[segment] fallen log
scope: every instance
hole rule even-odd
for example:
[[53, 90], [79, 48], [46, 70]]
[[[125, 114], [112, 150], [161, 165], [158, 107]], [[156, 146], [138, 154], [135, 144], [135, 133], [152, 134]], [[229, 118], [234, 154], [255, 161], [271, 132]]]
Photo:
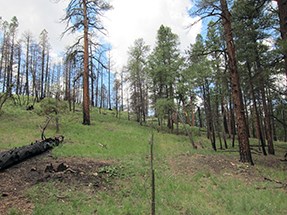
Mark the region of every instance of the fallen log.
[[59, 145], [59, 143], [63, 142], [64, 138], [63, 136], [57, 136], [59, 137], [52, 138], [48, 138], [44, 140], [35, 142], [30, 145], [24, 146], [6, 151], [2, 152], [0, 152], [0, 171], [5, 169], [9, 167], [34, 156], [40, 154], [53, 148]]

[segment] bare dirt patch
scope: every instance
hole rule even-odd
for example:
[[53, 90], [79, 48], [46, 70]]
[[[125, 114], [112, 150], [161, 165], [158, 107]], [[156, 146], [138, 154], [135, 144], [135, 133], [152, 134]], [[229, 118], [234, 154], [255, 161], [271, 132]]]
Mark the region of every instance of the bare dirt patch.
[[248, 184], [253, 183], [254, 181], [258, 182], [263, 181], [270, 180], [275, 183], [281, 183], [282, 187], [287, 185], [287, 181], [279, 182], [270, 178], [259, 170], [258, 166], [277, 168], [279, 170], [287, 171], [287, 162], [282, 162], [281, 157], [257, 155], [253, 155], [255, 162], [255, 166], [251, 166], [250, 164], [245, 164], [238, 161], [234, 156], [230, 156], [226, 154], [207, 155], [199, 154], [181, 154], [176, 157], [170, 160], [169, 163], [174, 174], [178, 175], [182, 174], [187, 175], [194, 175], [199, 172], [204, 172], [217, 175], [222, 175], [225, 177], [230, 177], [239, 179], [244, 181]]
[[6, 215], [12, 208], [19, 210], [22, 214], [32, 214], [34, 206], [32, 202], [25, 196], [25, 191], [29, 188], [36, 184], [43, 182], [53, 181], [64, 185], [68, 184], [74, 186], [80, 190], [84, 187], [95, 190], [103, 189], [107, 189], [108, 184], [106, 182], [105, 177], [106, 177], [101, 168], [113, 164], [108, 161], [102, 161], [86, 158], [55, 158], [51, 156], [49, 152], [27, 160], [0, 172], [0, 214]]

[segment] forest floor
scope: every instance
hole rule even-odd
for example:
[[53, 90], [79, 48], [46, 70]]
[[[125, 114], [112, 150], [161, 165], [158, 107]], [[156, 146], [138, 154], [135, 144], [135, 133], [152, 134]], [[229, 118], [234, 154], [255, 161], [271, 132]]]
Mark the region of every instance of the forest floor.
[[[0, 183], [1, 197], [0, 214], [8, 214], [11, 208], [24, 214], [33, 214], [34, 205], [32, 201], [27, 197], [26, 192], [35, 185], [52, 182], [54, 187], [59, 190], [65, 190], [69, 187], [73, 187], [74, 190], [80, 191], [84, 191], [92, 197], [95, 192], [109, 190], [113, 189], [114, 184], [109, 181], [110, 174], [104, 168], [110, 166], [114, 163], [110, 161], [101, 161], [89, 158], [54, 158], [50, 152], [45, 153], [34, 157], [13, 166], [1, 172]], [[185, 154], [181, 154], [169, 160], [169, 166], [175, 176], [185, 175], [191, 177], [200, 171], [207, 173], [204, 177], [208, 178], [211, 174], [222, 175], [227, 178], [240, 179], [246, 186], [260, 182], [268, 182], [268, 184], [257, 186], [256, 189], [283, 189], [287, 194], [287, 181], [279, 181], [270, 177], [249, 165], [240, 163], [232, 158], [234, 157], [223, 154], [219, 155]], [[267, 167], [271, 166], [279, 170], [283, 165], [283, 171], [287, 171], [287, 160], [283, 160], [282, 157], [274, 156], [264, 157], [260, 155], [256, 155], [256, 161]], [[55, 195], [58, 201], [64, 201], [68, 196]]]
[[[113, 163], [109, 161], [99, 161], [87, 158], [54, 158], [49, 151], [46, 153], [33, 157], [11, 167], [1, 172], [0, 173], [0, 185], [1, 195], [0, 214], [7, 214], [11, 208], [15, 208], [18, 211], [20, 211], [24, 214], [32, 214], [34, 208], [33, 204], [26, 195], [26, 191], [35, 185], [40, 183], [40, 184], [52, 182], [55, 187], [60, 190], [64, 190], [68, 187], [73, 187], [79, 190], [85, 190], [91, 194], [98, 190], [108, 190], [110, 185], [107, 181], [107, 175], [105, 171], [103, 171], [105, 166], [109, 166]], [[60, 201], [64, 201], [67, 196], [56, 196]]]
[[[157, 132], [149, 126], [140, 126], [135, 122], [127, 120], [123, 113], [120, 118], [116, 118], [113, 112], [105, 110], [100, 114], [97, 109], [91, 109], [92, 124], [86, 127], [81, 124], [82, 112], [68, 113], [62, 114], [60, 120], [60, 133], [55, 133], [55, 126], [52, 121], [46, 131], [46, 136], [51, 137], [60, 134], [65, 136], [65, 141], [51, 151], [24, 161], [0, 172], [0, 215], [25, 215], [29, 214], [44, 215], [84, 215], [88, 214], [107, 215], [136, 215], [149, 214], [151, 198], [150, 151], [150, 137], [154, 133], [154, 157], [156, 201], [156, 213], [160, 215], [191, 215], [214, 214], [233, 215], [248, 214], [252, 215], [287, 214], [287, 162], [283, 156], [287, 151], [287, 144], [282, 142], [275, 142], [275, 156], [263, 156], [257, 147], [252, 147], [254, 166], [239, 162], [238, 147], [232, 148], [228, 139], [228, 149], [214, 152], [205, 134], [196, 128], [192, 128], [195, 143], [202, 146], [196, 150], [192, 148], [188, 136], [171, 134], [167, 132]], [[38, 114], [37, 109], [29, 112], [23, 107], [16, 107], [11, 104], [6, 106], [0, 117], [0, 151], [29, 144], [40, 137], [39, 126], [45, 123], [46, 117]], [[257, 140], [250, 139], [251, 144], [256, 146]]]

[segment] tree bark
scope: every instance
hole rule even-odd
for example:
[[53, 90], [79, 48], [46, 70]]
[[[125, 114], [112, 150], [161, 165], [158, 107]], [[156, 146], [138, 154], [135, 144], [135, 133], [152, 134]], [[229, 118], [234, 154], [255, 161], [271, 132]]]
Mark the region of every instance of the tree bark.
[[88, 40], [88, 26], [87, 7], [87, 1], [85, 0], [83, 0], [83, 4], [84, 20], [84, 63], [83, 82], [83, 124], [86, 125], [90, 125], [90, 112], [89, 105], [90, 101], [89, 96], [89, 59]]
[[225, 37], [225, 40], [227, 44], [228, 63], [230, 71], [232, 90], [232, 96], [236, 115], [238, 132], [239, 151], [240, 155], [240, 162], [248, 162], [252, 165], [254, 164], [252, 158], [249, 142], [248, 133], [246, 123], [244, 108], [239, 78], [239, 74], [237, 68], [237, 64], [235, 50], [234, 42], [232, 32], [231, 19], [231, 15], [228, 9], [226, 0], [220, 0], [221, 7], [222, 11], [223, 25]]
[[53, 148], [54, 147], [59, 145], [59, 143], [63, 141], [65, 137], [61, 136], [60, 137], [50, 138], [44, 140], [40, 142], [34, 142], [36, 143], [30, 145], [24, 146], [6, 151], [0, 153], [0, 171], [9, 168], [9, 167], [36, 155], [40, 154], [44, 152]]
[[286, 45], [283, 45], [284, 49], [283, 52], [284, 58], [284, 62], [286, 78], [287, 78], [287, 46], [286, 48], [287, 42], [287, 0], [277, 0], [278, 7], [279, 11], [280, 29], [282, 40], [282, 42]]
[[19, 42], [18, 46], [18, 50], [17, 48], [18, 54], [17, 52], [18, 58], [18, 62], [17, 77], [17, 83], [16, 90], [16, 94], [19, 95], [21, 91], [20, 81], [20, 77], [21, 73], [20, 75], [21, 69], [21, 46]]
[[46, 97], [49, 91], [49, 57], [50, 59], [49, 52], [49, 48], [47, 51], [46, 63], [45, 78], [44, 94], [44, 97]]
[[[13, 29], [12, 36], [11, 45], [10, 60], [8, 67], [7, 76], [7, 80], [6, 85], [7, 83], [6, 89], [8, 89], [11, 84], [12, 86], [13, 79], [12, 81], [13, 74], [12, 76], [13, 71], [14, 57], [14, 48], [15, 36], [15, 32]], [[12, 90], [10, 93], [12, 94]]]
[[41, 75], [40, 90], [40, 98], [43, 99], [44, 97], [44, 85], [45, 69], [45, 62], [46, 54], [45, 56], [46, 48], [44, 42], [43, 43], [41, 61]]
[[25, 70], [25, 80], [26, 78], [25, 83], [25, 91], [27, 98], [27, 106], [29, 102], [29, 65], [30, 67], [29, 63], [30, 43], [30, 36], [31, 35], [27, 34], [26, 49], [26, 55]]
[[227, 139], [226, 135], [228, 132], [227, 120], [227, 116], [225, 115], [227, 115], [226, 110], [224, 104], [224, 95], [222, 91], [221, 92], [221, 106], [222, 120], [223, 126], [222, 124], [223, 128], [222, 129], [224, 142], [225, 148], [226, 150], [228, 147], [227, 142], [226, 138]]
[[265, 123], [266, 137], [268, 145], [268, 153], [274, 155], [275, 153], [273, 142], [272, 131], [271, 123], [270, 114], [266, 100], [266, 96], [264, 87], [262, 85], [261, 91], [263, 107], [264, 115], [265, 115], [264, 119]]
[[207, 130], [208, 138], [210, 139], [213, 150], [215, 151], [217, 150], [216, 145], [215, 133], [213, 119], [211, 107], [210, 97], [209, 84], [207, 80], [205, 80], [205, 85], [203, 85], [203, 93], [205, 108], [206, 116]]
[[198, 117], [199, 121], [199, 127], [202, 128], [203, 127], [202, 123], [201, 110], [200, 106], [197, 106]]
[[109, 110], [113, 109], [111, 107], [111, 88], [110, 90], [111, 82], [111, 62], [110, 49], [109, 51], [109, 59], [108, 64], [109, 62], [108, 73], [108, 108]]
[[255, 114], [256, 128], [256, 132], [261, 143], [262, 150], [264, 155], [267, 155], [265, 148], [265, 139], [263, 135], [260, 119], [259, 113], [257, 105], [256, 96], [255, 97], [254, 87], [252, 79], [251, 68], [249, 62], [247, 62], [247, 66], [249, 77], [250, 91], [253, 103], [253, 106]]

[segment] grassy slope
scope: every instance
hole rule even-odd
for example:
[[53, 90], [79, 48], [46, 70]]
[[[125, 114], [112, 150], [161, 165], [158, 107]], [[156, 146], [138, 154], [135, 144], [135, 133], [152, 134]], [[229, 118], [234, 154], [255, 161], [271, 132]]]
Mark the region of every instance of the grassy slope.
[[[149, 214], [150, 208], [149, 146], [148, 142], [151, 135], [151, 129], [147, 127], [140, 127], [135, 122], [131, 122], [124, 119], [117, 119], [109, 112], [105, 115], [100, 115], [93, 109], [92, 114], [92, 126], [81, 126], [81, 112], [63, 115], [61, 119], [61, 132], [65, 137], [65, 144], [53, 150], [54, 156], [64, 156], [89, 157], [101, 160], [111, 160], [115, 161], [119, 175], [112, 190], [98, 192], [93, 195], [70, 188], [65, 191], [60, 191], [49, 184], [36, 186], [27, 193], [35, 205], [35, 214], [60, 214], [93, 214], [96, 210], [98, 214]], [[248, 183], [233, 175], [215, 174], [212, 169], [198, 167], [195, 172], [190, 173], [183, 171], [177, 171], [178, 166], [172, 165], [184, 157], [191, 159], [198, 154], [206, 156], [221, 156], [211, 151], [208, 141], [203, 137], [196, 137], [196, 141], [200, 141], [209, 148], [194, 151], [190, 145], [187, 137], [155, 132], [156, 200], [157, 214], [170, 215], [179, 214], [287, 214], [287, 198], [286, 189], [274, 189], [274, 186], [269, 186], [270, 182], [256, 182]], [[45, 121], [45, 117], [39, 117], [35, 112], [29, 112], [7, 105], [0, 119], [0, 150], [27, 144], [40, 137], [39, 125]], [[281, 181], [287, 181], [286, 171], [264, 166], [259, 164], [252, 168], [265, 173], [269, 176]], [[46, 136], [55, 136], [54, 128], [49, 126]], [[65, 195], [69, 197], [66, 201], [58, 201], [56, 195]], [[230, 153], [228, 156], [236, 161], [238, 157], [237, 153]], [[98, 144], [105, 144], [107, 148], [103, 148]], [[265, 187], [259, 190], [258, 187]]]

